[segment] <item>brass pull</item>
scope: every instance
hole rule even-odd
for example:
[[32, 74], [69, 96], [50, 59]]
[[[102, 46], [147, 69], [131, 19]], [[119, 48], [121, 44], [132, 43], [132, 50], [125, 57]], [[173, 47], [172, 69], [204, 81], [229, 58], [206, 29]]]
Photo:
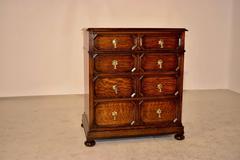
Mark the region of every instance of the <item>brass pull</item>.
[[117, 120], [116, 119], [118, 113], [115, 111], [113, 111], [112, 114], [113, 120]]
[[157, 85], [157, 89], [160, 91], [158, 92], [162, 92], [163, 85], [160, 83], [158, 84]]
[[113, 85], [112, 88], [116, 95], [118, 94], [118, 89], [117, 85]]
[[164, 42], [161, 38], [158, 42], [158, 43], [160, 46], [160, 48], [164, 48]]
[[158, 113], [158, 118], [162, 118], [161, 117], [162, 110], [160, 108], [156, 110], [157, 115]]
[[114, 69], [117, 69], [118, 61], [116, 60], [112, 60], [112, 64]]
[[117, 43], [118, 43], [117, 39], [113, 39], [112, 42], [114, 48], [117, 48]]
[[160, 69], [162, 69], [163, 60], [161, 59], [160, 58], [157, 62], [157, 64], [158, 64]]

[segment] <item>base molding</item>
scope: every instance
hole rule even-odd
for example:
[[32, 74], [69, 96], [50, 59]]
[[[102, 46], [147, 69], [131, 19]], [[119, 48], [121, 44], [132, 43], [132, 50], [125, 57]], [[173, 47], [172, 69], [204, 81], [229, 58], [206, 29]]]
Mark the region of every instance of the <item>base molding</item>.
[[89, 129], [89, 126], [86, 115], [84, 113], [83, 115], [82, 122], [86, 137], [87, 141], [89, 141], [90, 142], [96, 140], [94, 139], [99, 139], [118, 138], [128, 137], [145, 136], [151, 136], [165, 134], [176, 134], [178, 138], [180, 134], [181, 135], [183, 136], [184, 132], [184, 128], [183, 126], [175, 127], [167, 127], [163, 128], [157, 127], [150, 127], [140, 128], [122, 129], [108, 130], [98, 130], [98, 131]]

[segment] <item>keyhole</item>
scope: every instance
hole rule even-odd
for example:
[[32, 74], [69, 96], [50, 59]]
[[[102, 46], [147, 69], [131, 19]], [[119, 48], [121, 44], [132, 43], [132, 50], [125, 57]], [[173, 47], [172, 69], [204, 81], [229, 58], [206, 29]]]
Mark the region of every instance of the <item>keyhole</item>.
[[114, 69], [117, 69], [118, 61], [117, 60], [113, 60], [112, 63]]
[[158, 114], [158, 118], [161, 118], [161, 114], [162, 112], [160, 108], [158, 109], [157, 109], [156, 113]]
[[160, 69], [162, 69], [163, 60], [161, 59], [160, 58], [157, 62], [157, 64], [158, 64]]
[[160, 46], [160, 48], [164, 48], [164, 41], [160, 39], [158, 42], [158, 43]]

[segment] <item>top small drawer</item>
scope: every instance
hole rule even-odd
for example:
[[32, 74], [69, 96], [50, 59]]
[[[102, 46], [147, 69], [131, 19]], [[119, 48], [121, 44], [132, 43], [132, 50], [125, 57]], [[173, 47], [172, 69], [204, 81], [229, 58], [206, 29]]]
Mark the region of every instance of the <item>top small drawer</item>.
[[143, 50], [154, 50], [171, 49], [177, 49], [180, 43], [179, 40], [178, 34], [174, 33], [160, 33], [150, 34], [150, 33], [142, 36], [140, 44]]
[[136, 36], [132, 34], [98, 34], [94, 39], [94, 48], [95, 50], [104, 51], [126, 51], [133, 50], [136, 46], [137, 40], [137, 36]]

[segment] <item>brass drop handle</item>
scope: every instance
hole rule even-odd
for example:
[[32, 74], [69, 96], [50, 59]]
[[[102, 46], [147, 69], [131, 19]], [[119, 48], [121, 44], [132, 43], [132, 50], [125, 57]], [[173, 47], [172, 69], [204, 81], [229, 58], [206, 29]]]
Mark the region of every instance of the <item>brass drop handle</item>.
[[112, 88], [116, 95], [118, 94], [118, 89], [117, 85], [113, 85]]
[[116, 60], [112, 60], [113, 69], [117, 69], [118, 61]]
[[158, 84], [157, 85], [157, 89], [160, 91], [158, 92], [162, 92], [163, 85], [160, 83]]
[[117, 114], [119, 114], [115, 111], [113, 111], [112, 114], [113, 120], [115, 121], [117, 117]]
[[157, 65], [158, 64], [160, 69], [162, 69], [163, 61], [164, 60], [160, 59], [157, 61]]
[[164, 48], [164, 42], [161, 38], [158, 42], [158, 43], [160, 46], [160, 48]]
[[158, 113], [158, 118], [161, 118], [161, 115], [162, 111], [159, 107], [156, 111], [157, 115]]
[[117, 39], [113, 39], [112, 42], [114, 48], [117, 48], [117, 43], [118, 43]]

